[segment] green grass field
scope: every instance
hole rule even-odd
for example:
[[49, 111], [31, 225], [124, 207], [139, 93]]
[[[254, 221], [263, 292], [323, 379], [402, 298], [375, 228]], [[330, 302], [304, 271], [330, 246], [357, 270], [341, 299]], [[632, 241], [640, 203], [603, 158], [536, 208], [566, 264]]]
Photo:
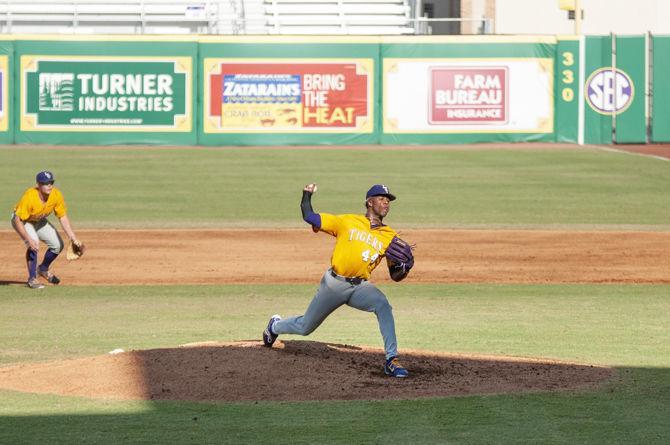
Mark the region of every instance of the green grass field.
[[[232, 403], [123, 402], [0, 391], [0, 443], [149, 443], [269, 443], [273, 444], [324, 443], [669, 443], [670, 431], [670, 285], [417, 285], [410, 282], [382, 287], [394, 306], [400, 347], [449, 352], [552, 358], [611, 366], [617, 370], [616, 378], [595, 391], [479, 396], [401, 401], [272, 402]], [[392, 225], [419, 227], [583, 227], [670, 230], [670, 163], [638, 156], [587, 149], [563, 150], [428, 150], [188, 149], [96, 148], [58, 149], [13, 147], [0, 149], [0, 207], [8, 212], [39, 169], [53, 169], [69, 203], [75, 228], [158, 227], [299, 226], [299, 193], [305, 182], [317, 181], [321, 188], [314, 201], [316, 211], [359, 212], [365, 190], [374, 182], [385, 182], [399, 196], [388, 219]], [[39, 293], [17, 286], [0, 286], [0, 365], [103, 354], [115, 348], [134, 349], [165, 347], [204, 340], [231, 341], [257, 338], [275, 307], [287, 315], [303, 311], [315, 285], [50, 287]], [[308, 340], [381, 346], [375, 318], [345, 307], [331, 316]]]
[[80, 227], [149, 227], [157, 223], [173, 227], [228, 226], [301, 226], [299, 203], [302, 187], [309, 182], [318, 182], [320, 189], [314, 199], [315, 208], [334, 213], [361, 212], [365, 191], [374, 183], [386, 183], [398, 197], [388, 218], [394, 225], [423, 226], [488, 225], [634, 225], [670, 227], [670, 163], [644, 157], [589, 149], [557, 150], [426, 150], [419, 147], [407, 150], [329, 150], [239, 148], [144, 149], [138, 148], [54, 149], [18, 147], [0, 149], [0, 207], [9, 211], [26, 188], [33, 185], [37, 170], [51, 169], [70, 204], [72, 219]]
[[[0, 391], [0, 443], [379, 443], [393, 440], [402, 443], [665, 443], [670, 436], [667, 420], [670, 391], [670, 307], [666, 286], [524, 285], [406, 285], [383, 288], [393, 302], [401, 347], [440, 351], [542, 357], [614, 366], [618, 373], [616, 380], [593, 392], [488, 396], [408, 401], [201, 404], [166, 402], [114, 402]], [[313, 286], [238, 286], [62, 287], [37, 295], [28, 289], [0, 288], [0, 341], [3, 345], [0, 364], [102, 354], [116, 348], [135, 349], [166, 347], [196, 341], [258, 338], [269, 307], [284, 307], [288, 313], [299, 313], [307, 302]], [[380, 346], [374, 318], [345, 307], [331, 316], [309, 340]]]

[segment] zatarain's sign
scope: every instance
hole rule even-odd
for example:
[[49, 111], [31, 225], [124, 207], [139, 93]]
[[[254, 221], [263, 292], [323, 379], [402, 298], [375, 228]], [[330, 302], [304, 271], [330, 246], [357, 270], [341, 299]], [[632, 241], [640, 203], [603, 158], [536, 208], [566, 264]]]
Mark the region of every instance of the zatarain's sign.
[[622, 70], [609, 67], [604, 67], [596, 70], [590, 75], [586, 82], [586, 100], [593, 110], [601, 114], [618, 114], [624, 112], [630, 105], [633, 101], [634, 95], [634, 85], [630, 76]]
[[239, 133], [272, 132], [298, 133], [317, 132], [373, 132], [373, 110], [374, 96], [372, 59], [355, 59], [343, 61], [338, 59], [268, 59], [252, 61], [209, 58], [204, 61], [207, 74], [205, 81], [205, 132], [212, 133], [234, 132]]
[[191, 97], [191, 58], [153, 58], [113, 57], [107, 58], [22, 56], [22, 102], [21, 125], [23, 131], [64, 129], [75, 131], [79, 128], [87, 129], [147, 129], [167, 131], [190, 131]]

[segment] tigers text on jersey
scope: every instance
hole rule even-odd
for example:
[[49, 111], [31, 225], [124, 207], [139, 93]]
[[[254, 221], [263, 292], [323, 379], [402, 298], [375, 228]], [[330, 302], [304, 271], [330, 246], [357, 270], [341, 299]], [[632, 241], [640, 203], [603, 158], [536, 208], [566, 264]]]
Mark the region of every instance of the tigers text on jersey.
[[36, 222], [48, 216], [54, 211], [58, 219], [66, 215], [67, 209], [62, 193], [57, 188], [53, 187], [45, 203], [40, 198], [40, 194], [37, 187], [27, 189], [15, 207], [14, 212], [23, 222]]
[[369, 279], [372, 272], [380, 262], [387, 247], [397, 232], [387, 226], [371, 228], [369, 220], [363, 215], [348, 214], [340, 215], [334, 215], [320, 212], [321, 220], [321, 230], [336, 237], [336, 244], [331, 259], [332, 268], [337, 274], [348, 277], [355, 277]]

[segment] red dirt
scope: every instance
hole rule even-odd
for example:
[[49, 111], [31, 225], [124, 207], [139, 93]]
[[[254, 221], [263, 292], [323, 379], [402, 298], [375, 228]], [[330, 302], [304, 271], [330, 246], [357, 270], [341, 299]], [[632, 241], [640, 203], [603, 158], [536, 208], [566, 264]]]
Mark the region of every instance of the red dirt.
[[591, 388], [614, 374], [610, 368], [521, 358], [466, 357], [422, 351], [403, 351], [403, 363], [411, 370], [411, 377], [403, 380], [385, 377], [381, 368], [382, 351], [352, 346], [303, 341], [278, 341], [272, 349], [264, 348], [259, 340], [233, 343], [215, 343], [169, 349], [146, 350], [39, 364], [23, 364], [0, 368], [0, 381], [3, 388], [21, 391], [117, 399], [215, 401], [306, 400], [400, 399], [478, 394], [508, 393]]
[[613, 146], [613, 148], [634, 153], [648, 155], [666, 159], [670, 159], [670, 145], [656, 144], [646, 144], [642, 145], [617, 145]]
[[[328, 265], [334, 238], [324, 234], [314, 234], [308, 229], [273, 230], [257, 229], [227, 229], [223, 230], [139, 230], [77, 231], [88, 247], [87, 255], [79, 261], [69, 262], [59, 258], [52, 268], [62, 280], [62, 285], [204, 284], [251, 283], [317, 283]], [[670, 262], [666, 260], [670, 247], [670, 232], [572, 231], [526, 230], [426, 230], [402, 230], [402, 237], [416, 244], [416, 263], [408, 282], [417, 283], [670, 283]], [[0, 235], [0, 283], [23, 283], [26, 278], [24, 256], [25, 248], [14, 232], [2, 231]], [[391, 282], [381, 265], [372, 278], [377, 282]]]
[[[612, 376], [612, 369], [544, 360], [455, 356], [422, 351], [402, 351], [402, 357], [412, 376], [405, 381], [386, 378], [381, 371], [382, 352], [365, 348], [300, 341], [279, 342], [274, 349], [263, 348], [258, 341], [241, 342], [133, 352], [39, 364], [18, 364], [0, 368], [0, 386], [5, 389], [107, 398], [198, 400], [295, 400], [408, 398], [589, 388]], [[59, 259], [53, 266], [65, 285], [116, 284], [317, 283], [328, 262], [333, 243], [331, 237], [306, 230], [227, 229], [223, 230], [143, 230], [77, 231], [89, 248], [85, 257], [73, 263]], [[417, 262], [408, 283], [670, 283], [670, 262], [666, 261], [670, 246], [670, 232], [612, 231], [481, 230], [403, 230], [402, 237], [416, 244]], [[4, 231], [0, 233], [0, 284], [22, 284], [25, 279], [24, 248], [14, 232]], [[390, 282], [382, 266], [373, 277], [377, 282]]]

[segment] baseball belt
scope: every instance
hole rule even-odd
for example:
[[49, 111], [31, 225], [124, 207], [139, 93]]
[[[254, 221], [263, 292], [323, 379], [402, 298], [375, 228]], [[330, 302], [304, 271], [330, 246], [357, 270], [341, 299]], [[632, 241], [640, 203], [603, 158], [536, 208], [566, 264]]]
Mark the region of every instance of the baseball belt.
[[354, 285], [358, 285], [368, 280], [362, 278], [356, 277], [348, 277], [342, 276], [338, 274], [332, 269], [330, 269], [330, 272], [331, 276], [341, 281], [343, 281]]

